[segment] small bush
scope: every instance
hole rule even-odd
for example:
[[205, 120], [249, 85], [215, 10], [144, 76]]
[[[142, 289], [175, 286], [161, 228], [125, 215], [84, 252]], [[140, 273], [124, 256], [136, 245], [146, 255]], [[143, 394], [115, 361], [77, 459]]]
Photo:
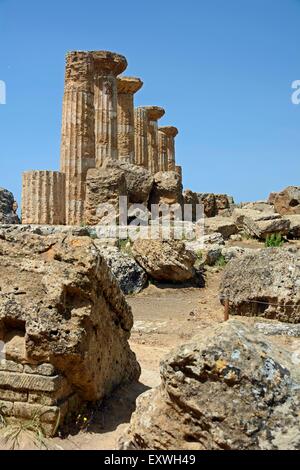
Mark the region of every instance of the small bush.
[[265, 246], [268, 247], [280, 247], [283, 245], [284, 241], [281, 234], [279, 233], [274, 233], [272, 234], [267, 236], [265, 242]]
[[227, 263], [225, 257], [222, 255], [221, 254], [217, 260], [216, 259], [215, 266], [221, 267], [225, 267]]

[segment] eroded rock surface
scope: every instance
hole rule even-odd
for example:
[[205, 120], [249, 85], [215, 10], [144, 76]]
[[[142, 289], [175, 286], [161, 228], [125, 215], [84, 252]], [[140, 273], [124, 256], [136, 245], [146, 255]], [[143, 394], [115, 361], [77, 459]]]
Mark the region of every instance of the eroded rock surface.
[[287, 322], [296, 323], [300, 323], [300, 251], [296, 249], [272, 248], [255, 250], [229, 262], [224, 271], [220, 287], [220, 295], [221, 299], [229, 298], [230, 302], [230, 313], [239, 315], [263, 317]]
[[3, 188], [0, 188], [0, 224], [19, 224], [20, 222], [18, 215], [16, 213], [17, 207], [18, 207], [13, 195], [11, 192]]
[[[133, 323], [132, 313], [116, 281], [111, 274], [107, 264], [90, 238], [52, 235], [46, 237], [24, 233], [18, 236], [13, 236], [0, 232], [0, 339], [7, 343], [10, 359], [19, 363], [41, 364], [46, 362], [51, 364], [59, 374], [65, 378], [70, 388], [84, 400], [96, 401], [110, 393], [112, 389], [123, 381], [134, 380], [139, 377], [140, 370], [134, 354], [130, 349], [128, 341]], [[18, 347], [12, 347], [15, 341]]]
[[161, 281], [186, 282], [194, 278], [196, 274], [194, 267], [196, 257], [194, 253], [186, 249], [184, 243], [176, 240], [171, 240], [139, 239], [134, 242], [132, 249], [132, 252], [135, 259], [142, 267], [147, 272], [149, 276], [156, 280]]
[[161, 363], [161, 385], [141, 395], [137, 401], [137, 408], [131, 419], [129, 427], [118, 443], [122, 449], [181, 450], [223, 450], [300, 449], [299, 407], [300, 401], [300, 381], [299, 366], [294, 366], [289, 352], [268, 341], [254, 329], [236, 320], [231, 320], [204, 330], [190, 342], [173, 351]]

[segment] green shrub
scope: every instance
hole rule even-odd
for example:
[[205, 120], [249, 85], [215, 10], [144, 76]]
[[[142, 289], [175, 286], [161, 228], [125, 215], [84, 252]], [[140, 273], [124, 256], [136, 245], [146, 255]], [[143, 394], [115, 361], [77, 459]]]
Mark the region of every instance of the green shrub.
[[216, 261], [215, 264], [215, 266], [221, 267], [225, 267], [227, 263], [225, 257], [222, 255], [220, 255]]
[[274, 233], [272, 234], [267, 236], [265, 242], [265, 246], [268, 247], [280, 247], [283, 245], [284, 241], [281, 234], [279, 233]]

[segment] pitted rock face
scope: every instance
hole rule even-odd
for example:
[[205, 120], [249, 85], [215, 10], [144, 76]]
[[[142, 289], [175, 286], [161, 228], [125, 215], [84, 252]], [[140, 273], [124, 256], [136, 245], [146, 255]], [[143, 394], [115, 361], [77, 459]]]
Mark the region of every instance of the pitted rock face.
[[6, 234], [2, 231], [0, 241], [0, 287], [0, 340], [7, 343], [10, 359], [19, 363], [30, 362], [34, 364], [51, 363], [60, 374], [66, 377], [69, 385], [79, 393], [80, 398], [91, 401], [100, 399], [122, 381], [138, 379], [140, 370], [134, 354], [129, 348], [128, 341], [133, 323], [132, 312], [112, 275], [105, 261], [90, 238], [54, 235], [45, 237], [26, 233], [18, 236]]
[[19, 218], [16, 213], [17, 205], [17, 204], [12, 193], [4, 188], [0, 188], [0, 224], [19, 224], [20, 222]]
[[282, 215], [291, 214], [300, 214], [300, 186], [290, 186], [280, 192], [275, 194], [273, 198], [274, 207], [276, 212]]
[[254, 329], [233, 319], [213, 327], [205, 329], [188, 344], [182, 346], [169, 354], [161, 363], [161, 386], [146, 392], [138, 398], [136, 411], [133, 415], [128, 429], [119, 442], [120, 449], [179, 450], [243, 450], [300, 449], [299, 405], [300, 401], [300, 376], [298, 368], [291, 360], [291, 353], [268, 341]]
[[259, 250], [254, 250], [250, 253], [232, 261], [228, 264], [223, 272], [220, 288], [220, 295], [221, 299], [228, 298], [230, 301], [230, 313], [235, 314], [249, 316], [256, 316], [294, 323], [300, 323], [300, 297], [299, 293], [300, 281], [300, 253], [298, 249], [270, 248]]
[[132, 250], [134, 258], [151, 277], [159, 281], [165, 281], [184, 282], [193, 279], [196, 275], [194, 267], [196, 259], [196, 255], [184, 247], [185, 246], [183, 242], [176, 240], [163, 240], [138, 239], [134, 242]]

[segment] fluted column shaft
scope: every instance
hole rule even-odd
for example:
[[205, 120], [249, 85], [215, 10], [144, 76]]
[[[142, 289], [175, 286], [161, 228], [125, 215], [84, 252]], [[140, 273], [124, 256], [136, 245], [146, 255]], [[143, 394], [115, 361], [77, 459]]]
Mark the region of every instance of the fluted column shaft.
[[96, 159], [96, 167], [101, 167], [105, 159], [115, 160], [118, 158], [117, 141], [117, 90], [116, 77], [113, 75], [104, 75], [100, 72], [95, 77], [95, 121]]
[[148, 165], [149, 171], [153, 174], [157, 173], [159, 171], [158, 160], [158, 125], [156, 120], [153, 120], [149, 119], [148, 124], [148, 146], [149, 156]]
[[176, 127], [172, 126], [164, 126], [159, 128], [159, 132], [165, 134], [166, 136], [167, 160], [168, 158], [168, 171], [175, 171], [176, 162], [175, 151], [175, 138], [178, 133], [178, 129]]
[[168, 152], [167, 141], [167, 137], [163, 132], [159, 131], [158, 132], [158, 167], [159, 167], [158, 171], [168, 171]]
[[117, 88], [117, 75], [121, 73], [127, 66], [127, 61], [123, 56], [107, 51], [93, 51], [94, 63], [94, 97], [95, 119], [95, 150], [96, 168], [101, 167], [106, 159], [114, 160], [118, 159], [117, 119], [117, 109], [118, 105]]
[[127, 77], [123, 76], [117, 78], [118, 98], [118, 110], [117, 114], [118, 126], [118, 158], [134, 164], [135, 158], [135, 148], [134, 125], [134, 94], [141, 88], [143, 84], [141, 80], [135, 77]]
[[148, 167], [149, 171], [153, 174], [157, 173], [159, 171], [158, 156], [158, 121], [165, 113], [164, 109], [160, 107], [156, 106], [146, 106], [142, 107], [147, 111], [147, 133], [148, 155]]
[[67, 54], [66, 61], [65, 84], [63, 104], [62, 132], [61, 151], [61, 162], [60, 166], [61, 170], [66, 176], [66, 223], [70, 225], [82, 224], [84, 217], [85, 183], [87, 170], [95, 166], [94, 100], [94, 89], [93, 80], [94, 76], [93, 67], [93, 58], [91, 54], [87, 52], [72, 52]]
[[53, 171], [31, 171], [23, 173], [22, 190], [22, 224], [40, 224], [61, 225], [65, 224], [65, 174]]
[[148, 169], [148, 122], [147, 111], [143, 108], [136, 108], [134, 114], [134, 123], [135, 129], [134, 127], [135, 147], [135, 153], [134, 164], [138, 165]]
[[118, 158], [132, 163], [134, 162], [134, 104], [133, 95], [123, 93], [118, 95], [118, 131], [117, 135], [118, 149]]

